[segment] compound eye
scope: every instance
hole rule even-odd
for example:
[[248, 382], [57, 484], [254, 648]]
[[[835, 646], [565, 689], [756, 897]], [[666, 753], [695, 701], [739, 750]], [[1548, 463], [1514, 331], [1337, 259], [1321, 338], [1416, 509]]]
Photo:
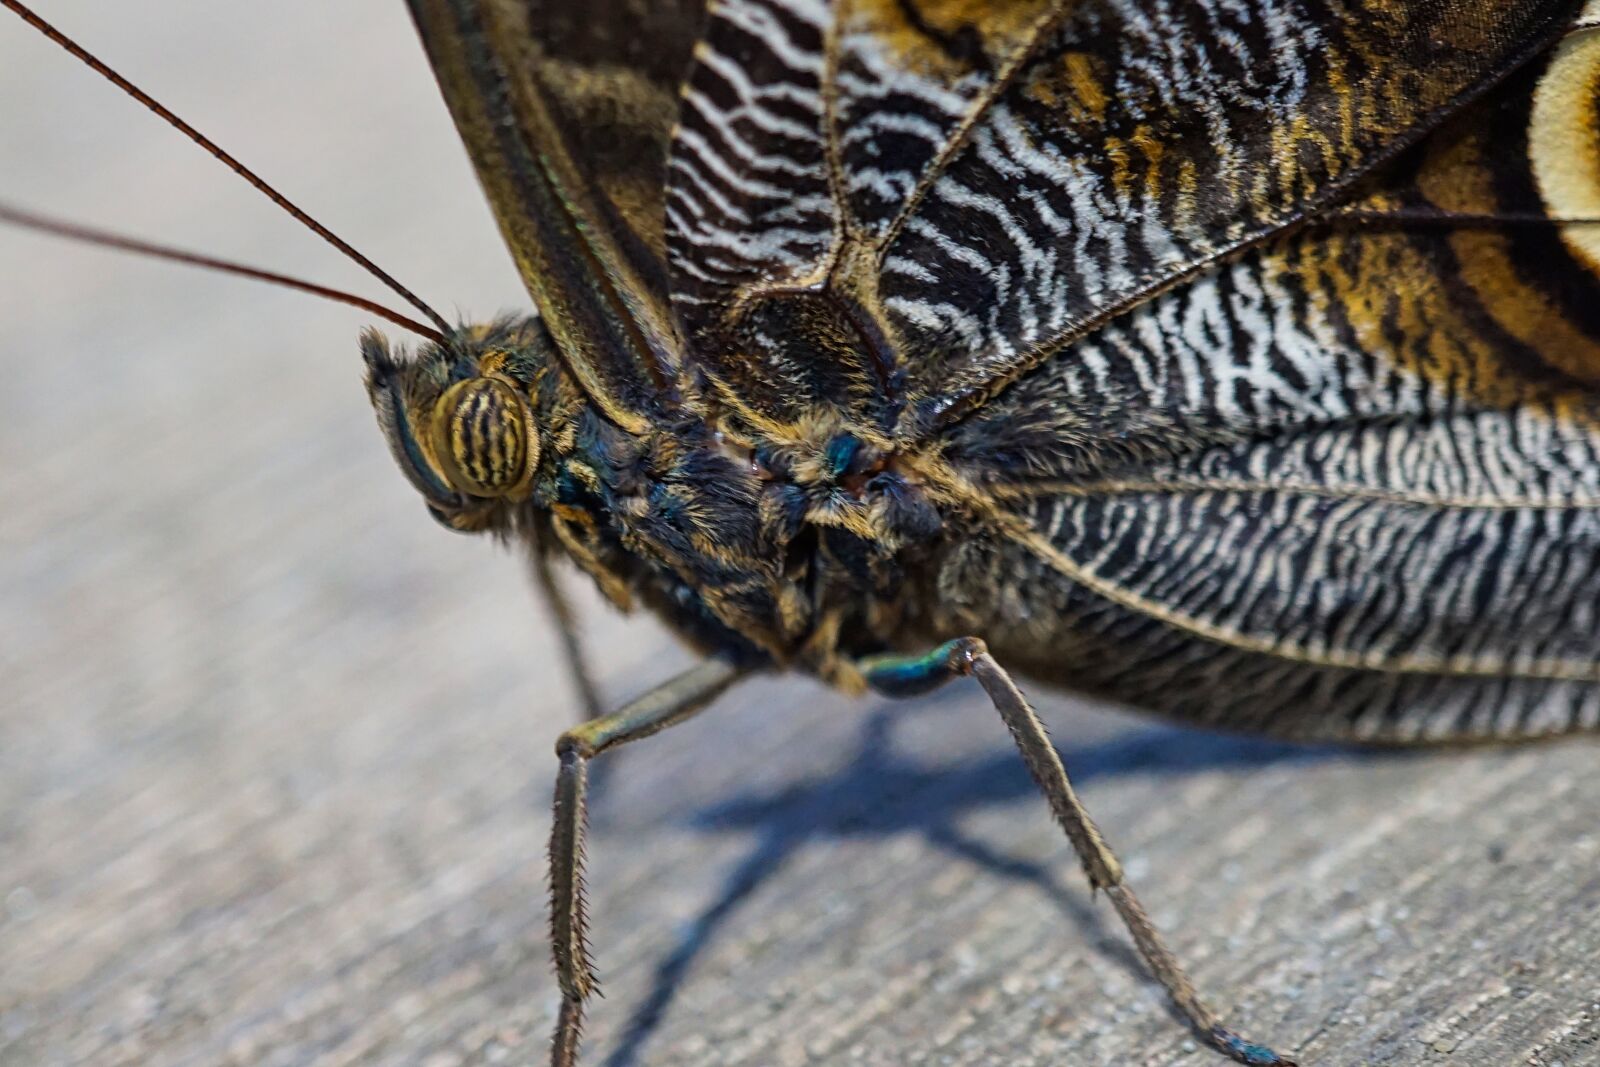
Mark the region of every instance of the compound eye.
[[490, 498], [510, 496], [526, 486], [538, 460], [538, 443], [529, 406], [510, 384], [493, 378], [473, 378], [451, 385], [435, 404], [431, 428], [435, 455], [455, 489], [473, 496]]

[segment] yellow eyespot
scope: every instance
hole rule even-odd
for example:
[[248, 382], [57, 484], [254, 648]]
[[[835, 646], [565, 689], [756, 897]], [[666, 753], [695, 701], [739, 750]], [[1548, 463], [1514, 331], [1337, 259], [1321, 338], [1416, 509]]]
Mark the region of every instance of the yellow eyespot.
[[490, 498], [515, 496], [528, 487], [538, 460], [539, 446], [530, 407], [511, 384], [498, 379], [481, 377], [461, 381], [449, 387], [435, 403], [431, 423], [431, 444], [440, 467], [455, 489], [473, 496]]
[[[1596, 182], [1600, 174], [1600, 137], [1596, 133], [1596, 92], [1600, 85], [1600, 39], [1592, 31], [1569, 34], [1552, 53], [1552, 59], [1537, 88], [1529, 125], [1529, 158], [1542, 197], [1551, 215], [1591, 219], [1600, 208]], [[1591, 226], [1565, 226], [1560, 233], [1570, 248], [1594, 271], [1600, 272], [1600, 240]]]

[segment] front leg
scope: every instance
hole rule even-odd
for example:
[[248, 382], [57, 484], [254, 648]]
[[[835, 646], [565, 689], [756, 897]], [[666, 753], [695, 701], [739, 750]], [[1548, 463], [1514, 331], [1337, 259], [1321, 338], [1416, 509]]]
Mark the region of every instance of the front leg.
[[1031, 774], [1046, 797], [1054, 815], [1080, 858], [1092, 888], [1107, 893], [1147, 966], [1198, 1035], [1236, 1061], [1255, 1067], [1295, 1067], [1269, 1048], [1245, 1040], [1218, 1020], [1202, 1001], [1126, 881], [1120, 863], [1076, 795], [1064, 767], [1040, 720], [1010, 677], [993, 658], [981, 640], [969, 637], [951, 641], [922, 656], [883, 655], [864, 659], [859, 665], [870, 686], [890, 696], [909, 696], [928, 691], [956, 677], [971, 675], [983, 687], [1011, 734]]
[[582, 720], [586, 722], [598, 719], [603, 715], [601, 700], [579, 636], [576, 617], [543, 546], [536, 546], [531, 560], [537, 587], [554, 619], [568, 676], [577, 692], [582, 709]]
[[584, 855], [589, 760], [600, 753], [652, 734], [692, 717], [748, 671], [716, 658], [700, 664], [643, 695], [614, 714], [589, 721], [564, 733], [555, 746], [560, 765], [556, 782], [550, 847], [551, 943], [562, 999], [552, 1050], [551, 1067], [574, 1067], [577, 1061], [585, 1003], [597, 987], [588, 953], [586, 908], [582, 870]]

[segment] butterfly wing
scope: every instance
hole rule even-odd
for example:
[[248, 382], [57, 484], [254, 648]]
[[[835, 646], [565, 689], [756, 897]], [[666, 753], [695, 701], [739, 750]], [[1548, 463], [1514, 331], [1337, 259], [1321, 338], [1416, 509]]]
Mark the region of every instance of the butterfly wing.
[[[1270, 243], [1150, 301], [1041, 365], [948, 432], [945, 459], [987, 488], [994, 536], [971, 538], [944, 560], [930, 612], [943, 630], [983, 632], [1012, 661], [1072, 684], [1217, 725], [1298, 735], [1395, 741], [1522, 737], [1600, 727], [1600, 291], [1593, 228], [1539, 225], [1471, 227], [1408, 224], [1317, 226]], [[1359, 209], [1506, 216], [1595, 214], [1600, 137], [1589, 86], [1600, 71], [1600, 41], [1588, 34], [1462, 115], [1370, 187]]]
[[939, 633], [980, 632], [1003, 659], [1046, 679], [1168, 714], [1223, 727], [1306, 737], [1403, 741], [1511, 738], [1600, 728], [1600, 565], [1600, 441], [1593, 429], [1534, 410], [1467, 413], [1421, 426], [1375, 423], [1330, 427], [1286, 441], [1217, 448], [1130, 476], [1058, 488], [1031, 487], [1002, 502], [1003, 515], [942, 558], [928, 612]]
[[677, 111], [678, 91], [703, 19], [703, 0], [514, 0], [411, 0], [411, 8], [443, 92], [524, 280], [571, 370], [613, 419], [632, 429], [642, 428], [673, 384], [681, 347], [668, 307], [662, 219], [667, 146]]
[[[681, 129], [674, 138], [667, 207], [673, 295], [697, 358], [737, 397], [786, 419], [829, 404], [907, 441], [927, 436], [1117, 314], [1342, 197], [1364, 175], [1526, 61], [1574, 12], [1571, 0], [1322, 3], [1318, 0], [1248, 0], [1244, 3], [1028, 0], [986, 6], [950, 0], [737, 0], [715, 8], [687, 83]], [[829, 343], [796, 344], [799, 332], [822, 335]]]
[[[1079, 3], [1012, 4], [970, 19], [961, 5], [769, 2], [719, 6], [691, 75], [669, 179], [668, 234], [674, 298], [699, 359], [738, 401], [783, 423], [829, 405], [914, 447], [936, 433], [941, 462], [965, 482], [978, 523], [954, 536], [910, 597], [936, 636], [981, 632], [1006, 660], [1068, 685], [1221, 725], [1304, 735], [1394, 740], [1521, 736], [1600, 725], [1600, 437], [1592, 383], [1600, 379], [1600, 324], [1580, 232], [1295, 225], [1345, 199], [1372, 208], [1531, 213], [1545, 211], [1529, 132], [1536, 76], [1517, 77], [1574, 12], [1574, 3], [1388, 5]], [[820, 291], [838, 300], [869, 342], [786, 342], [774, 307]], [[1568, 126], [1544, 137], [1573, 149], [1544, 170], [1567, 176], [1593, 146]], [[1591, 79], [1569, 76], [1574, 99]]]
[[[648, 415], [650, 383], [692, 357], [731, 406], [783, 421], [824, 407], [872, 424], [907, 447], [937, 434], [942, 460], [968, 483], [986, 523], [939, 560], [913, 608], [933, 630], [984, 633], [1006, 658], [1066, 683], [1225, 725], [1337, 737], [1528, 736], [1600, 723], [1599, 437], [1591, 382], [1600, 376], [1584, 233], [1294, 227], [1341, 200], [1474, 211], [1544, 210], [1531, 86], [1504, 85], [1573, 13], [1572, 2], [1391, 4], [1063, 2], [991, 5], [976, 19], [965, 4], [739, 0], [662, 17], [659, 65], [600, 34], [587, 45], [545, 5], [413, 0], [436, 69], [531, 288], [588, 385], [626, 415]], [[651, 70], [640, 110], [588, 112], [562, 57], [585, 69]], [[1569, 212], [1597, 214], [1571, 186], [1571, 162], [1553, 164]], [[634, 132], [640, 151], [613, 152], [605, 129]], [[632, 99], [611, 83], [587, 103]], [[687, 69], [679, 105], [673, 69]]]

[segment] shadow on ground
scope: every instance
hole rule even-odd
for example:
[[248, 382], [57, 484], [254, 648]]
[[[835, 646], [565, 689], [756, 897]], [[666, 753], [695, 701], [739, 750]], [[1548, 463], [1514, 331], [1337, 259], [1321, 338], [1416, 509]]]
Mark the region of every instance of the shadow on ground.
[[[1053, 899], [1071, 921], [1088, 930], [1104, 952], [1142, 974], [1141, 964], [1121, 935], [1107, 930], [1084, 894], [1068, 893], [1063, 883], [1075, 870], [1056, 870], [1031, 860], [1005, 855], [960, 828], [961, 818], [981, 808], [1035, 802], [1039, 796], [1017, 753], [1008, 747], [952, 765], [909, 760], [897, 750], [894, 733], [902, 717], [928, 714], [926, 698], [914, 704], [885, 704], [866, 720], [854, 757], [834, 775], [778, 792], [747, 792], [694, 816], [694, 825], [710, 832], [744, 832], [753, 835], [756, 844], [726, 875], [714, 900], [683, 930], [675, 947], [655, 968], [649, 991], [633, 1010], [620, 1042], [605, 1062], [605, 1067], [638, 1067], [640, 1053], [664, 1017], [677, 990], [698, 959], [736, 910], [808, 844], [827, 839], [915, 834], [947, 852], [1003, 878], [1031, 884]], [[1114, 776], [1144, 773], [1170, 775], [1328, 759], [1341, 751], [1334, 747], [1297, 745], [1163, 726], [1154, 726], [1060, 752], [1076, 785]]]

